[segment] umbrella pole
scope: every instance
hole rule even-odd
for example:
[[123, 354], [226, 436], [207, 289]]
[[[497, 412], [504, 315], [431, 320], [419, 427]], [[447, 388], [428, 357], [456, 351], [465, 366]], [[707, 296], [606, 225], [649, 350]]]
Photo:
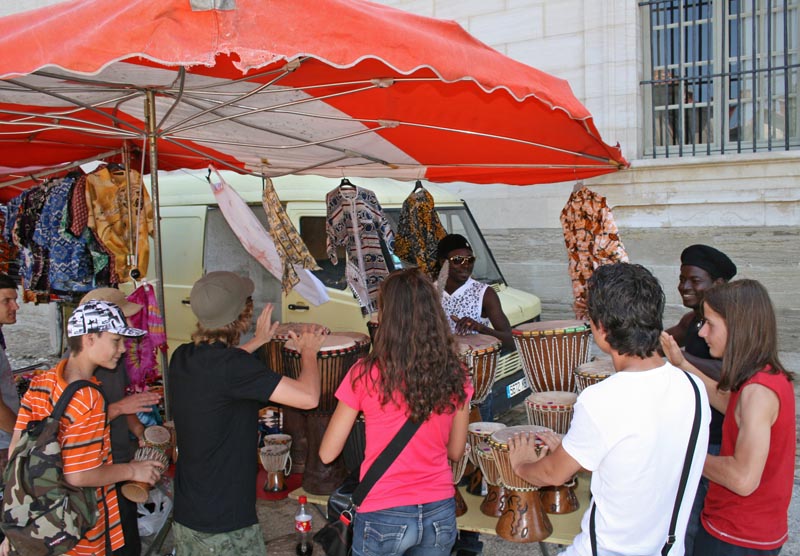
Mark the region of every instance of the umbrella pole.
[[[150, 165], [151, 195], [154, 215], [153, 238], [154, 247], [153, 252], [155, 261], [156, 277], [155, 291], [159, 308], [164, 323], [165, 331], [167, 326], [164, 302], [164, 281], [161, 248], [160, 208], [158, 184], [158, 162], [155, 93], [152, 89], [147, 89], [145, 99], [145, 120], [149, 159]], [[164, 391], [165, 420], [171, 420], [171, 413], [170, 394], [168, 382], [168, 363], [166, 351], [159, 350]]]

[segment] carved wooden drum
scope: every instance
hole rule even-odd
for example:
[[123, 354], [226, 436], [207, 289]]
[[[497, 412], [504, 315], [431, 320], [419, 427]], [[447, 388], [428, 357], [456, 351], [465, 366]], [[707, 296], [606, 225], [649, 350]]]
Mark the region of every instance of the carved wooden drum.
[[525, 403], [529, 424], [549, 428], [560, 434], [566, 434], [572, 420], [574, 405], [577, 400], [577, 394], [570, 392], [534, 392], [526, 398]]
[[[284, 374], [284, 362], [282, 349], [284, 345], [290, 338], [289, 331], [299, 334], [310, 324], [291, 322], [279, 324], [271, 340], [262, 347], [264, 359], [270, 369], [279, 374]], [[321, 325], [313, 325], [322, 328], [324, 334], [330, 334], [330, 329]]]
[[501, 344], [495, 337], [479, 334], [455, 335], [461, 358], [469, 371], [473, 381], [474, 391], [472, 403], [477, 404], [485, 400], [491, 390], [496, 374], [498, 361], [501, 349]]
[[588, 360], [591, 335], [590, 327], [580, 320], [565, 320], [563, 321], [546, 321], [522, 324], [512, 330], [514, 340], [522, 360], [523, 369], [531, 389], [538, 392], [549, 391], [575, 391], [574, 369]]
[[584, 389], [605, 379], [616, 373], [613, 363], [610, 359], [598, 359], [578, 366], [574, 371], [576, 381], [577, 391], [580, 394]]
[[[317, 357], [321, 378], [321, 391], [319, 404], [315, 411], [321, 412], [332, 413], [336, 406], [335, 392], [350, 367], [356, 362], [363, 347], [359, 346], [353, 338], [348, 336], [331, 334], [325, 337]], [[288, 340], [283, 347], [285, 374], [291, 378], [298, 378], [301, 368], [301, 355], [292, 340]]]
[[500, 481], [499, 469], [496, 464], [490, 445], [484, 441], [479, 441], [472, 450], [472, 459], [476, 461], [487, 484], [487, 492], [480, 507], [482, 513], [491, 517], [499, 517], [502, 515], [505, 505], [506, 492]]
[[467, 512], [468, 508], [458, 488], [458, 484], [462, 479], [467, 463], [470, 458], [471, 451], [471, 447], [469, 443], [466, 443], [464, 452], [462, 456], [459, 460], [448, 460], [451, 468], [455, 492], [454, 496], [456, 504], [456, 515], [459, 516], [463, 515]]

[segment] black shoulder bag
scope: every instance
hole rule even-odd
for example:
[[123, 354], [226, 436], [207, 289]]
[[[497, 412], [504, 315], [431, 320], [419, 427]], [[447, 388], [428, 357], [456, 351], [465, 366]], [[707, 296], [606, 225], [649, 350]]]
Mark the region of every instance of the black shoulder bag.
[[[667, 556], [676, 540], [675, 532], [680, 508], [688, 479], [697, 439], [699, 434], [701, 415], [701, 397], [697, 386], [695, 382], [686, 371], [683, 371], [692, 386], [695, 396], [695, 412], [694, 419], [689, 441], [687, 447], [682, 474], [679, 482], [676, 499], [673, 509], [669, 530], [666, 542], [661, 551], [662, 556]], [[596, 505], [593, 500], [590, 518], [590, 543], [593, 556], [597, 556], [597, 543], [595, 527], [595, 515]]]
[[[407, 420], [403, 426], [377, 458], [362, 480], [349, 496], [349, 502], [345, 502], [343, 509], [331, 507], [331, 501], [338, 499], [347, 501], [348, 481], [331, 494], [329, 501], [328, 518], [333, 519], [315, 534], [313, 540], [323, 546], [326, 556], [348, 556], [351, 550], [352, 542], [352, 523], [358, 507], [363, 501], [371, 489], [388, 469], [407, 444], [422, 423], [417, 423]], [[334, 514], [339, 511], [338, 519]]]

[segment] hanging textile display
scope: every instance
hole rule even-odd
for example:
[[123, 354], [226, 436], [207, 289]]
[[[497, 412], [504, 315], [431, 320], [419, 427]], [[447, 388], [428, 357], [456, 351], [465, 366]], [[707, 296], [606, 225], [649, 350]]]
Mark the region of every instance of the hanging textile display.
[[590, 190], [584, 186], [580, 186], [570, 196], [560, 216], [569, 260], [568, 266], [575, 301], [573, 307], [577, 319], [586, 319], [586, 282], [598, 266], [620, 262], [628, 262], [628, 257], [621, 240], [610, 208], [605, 197]]
[[47, 275], [48, 254], [46, 248], [33, 241], [33, 236], [45, 202], [47, 193], [47, 182], [31, 188], [21, 194], [21, 202], [18, 215], [12, 231], [13, 240], [20, 250], [21, 272], [23, 291], [23, 299], [33, 301], [39, 301], [39, 295], [49, 290]]
[[[218, 182], [209, 182], [219, 207], [226, 221], [247, 252], [252, 256], [269, 272], [281, 282], [284, 275], [283, 262], [273, 239], [260, 223], [253, 212], [241, 196], [223, 180], [221, 175], [217, 172]], [[295, 264], [294, 269], [299, 279], [294, 289], [314, 306], [327, 302], [329, 298], [324, 286], [310, 271]]]
[[415, 265], [430, 276], [435, 270], [437, 266], [437, 243], [447, 234], [434, 207], [434, 200], [431, 194], [418, 181], [416, 187], [403, 203], [400, 213], [396, 236], [395, 252], [401, 259]]
[[114, 259], [100, 242], [94, 230], [89, 227], [89, 209], [86, 198], [86, 176], [81, 176], [77, 181], [72, 191], [67, 219], [68, 229], [73, 236], [83, 238], [87, 245], [92, 261], [95, 284], [100, 285], [117, 284]]
[[126, 350], [125, 357], [127, 370], [130, 382], [130, 388], [135, 392], [144, 391], [145, 385], [159, 379], [158, 358], [159, 352], [166, 352], [168, 348], [165, 327], [156, 298], [154, 289], [151, 284], [145, 282], [126, 298], [130, 301], [141, 305], [144, 309], [127, 318], [131, 327], [147, 330], [147, 334], [139, 338], [125, 338]]
[[295, 265], [308, 270], [320, 270], [318, 266], [285, 211], [275, 191], [271, 180], [266, 177], [262, 200], [262, 205], [267, 216], [268, 232], [274, 241], [277, 250], [284, 264], [284, 271], [281, 279], [283, 293], [287, 293], [301, 281], [295, 268]]
[[8, 207], [0, 204], [0, 272], [13, 276], [17, 276], [19, 272], [18, 261], [18, 251], [16, 247], [6, 239], [5, 228], [5, 224], [8, 219]]
[[337, 247], [345, 247], [347, 255], [346, 277], [351, 288], [358, 299], [364, 313], [373, 313], [377, 311], [377, 297], [379, 285], [388, 274], [388, 269], [381, 246], [382, 239], [390, 256], [394, 253], [395, 245], [394, 235], [390, 225], [374, 192], [351, 184], [348, 180], [343, 180], [343, 184], [326, 194], [327, 218], [326, 224], [327, 240], [327, 253], [333, 265], [338, 265]]
[[[140, 174], [134, 170], [126, 171], [122, 166], [110, 165], [96, 170], [86, 177], [86, 204], [89, 210], [88, 225], [94, 231], [101, 244], [112, 254], [117, 281], [121, 283], [146, 275], [149, 259], [149, 238], [153, 229], [153, 211], [149, 196], [143, 185]], [[134, 271], [139, 271], [133, 277], [130, 273]]]

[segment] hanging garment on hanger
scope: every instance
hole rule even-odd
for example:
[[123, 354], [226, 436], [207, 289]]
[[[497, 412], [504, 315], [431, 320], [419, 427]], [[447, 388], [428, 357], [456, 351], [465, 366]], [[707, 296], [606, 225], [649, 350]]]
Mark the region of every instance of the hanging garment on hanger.
[[377, 297], [379, 285], [388, 274], [388, 269], [381, 246], [382, 238], [390, 256], [394, 253], [394, 235], [374, 192], [354, 185], [353, 189], [337, 187], [326, 195], [327, 217], [326, 227], [327, 237], [327, 254], [334, 265], [338, 264], [336, 248], [341, 246], [346, 249], [348, 260], [352, 262], [358, 270], [366, 286], [369, 297], [369, 305], [361, 308], [370, 313], [377, 311]]
[[139, 338], [126, 338], [126, 368], [129, 376], [131, 388], [135, 391], [143, 391], [145, 385], [152, 382], [160, 377], [158, 362], [159, 352], [166, 352], [168, 348], [165, 327], [156, 298], [154, 289], [151, 284], [145, 282], [127, 297], [129, 301], [142, 305], [143, 309], [136, 314], [127, 318], [129, 326], [147, 331], [147, 334]]
[[[140, 174], [134, 170], [129, 170], [129, 179], [125, 180], [125, 171], [111, 173], [106, 166], [93, 172], [86, 177], [86, 204], [89, 210], [88, 227], [94, 230], [99, 241], [113, 256], [117, 282], [123, 283], [131, 280], [130, 271], [135, 268], [139, 270], [142, 276], [146, 275], [149, 262], [149, 238], [152, 234], [153, 226], [153, 213], [149, 195], [142, 185]], [[135, 261], [130, 260], [129, 255], [135, 255]]]
[[262, 200], [262, 205], [267, 217], [268, 232], [272, 238], [280, 257], [284, 264], [283, 275], [281, 279], [283, 294], [287, 293], [300, 282], [300, 278], [295, 268], [297, 265], [302, 269], [318, 270], [319, 268], [285, 211], [275, 191], [271, 180], [266, 177]]
[[104, 287], [116, 282], [117, 275], [114, 268], [114, 259], [97, 238], [95, 231], [88, 226], [89, 218], [89, 210], [86, 199], [86, 176], [82, 176], [77, 179], [70, 200], [70, 214], [68, 231], [75, 237], [81, 238], [87, 245], [91, 256], [95, 287]]
[[47, 250], [49, 258], [48, 271], [48, 283], [52, 291], [81, 293], [90, 291], [94, 286], [94, 275], [91, 256], [85, 239], [76, 237], [66, 231], [65, 224], [69, 198], [76, 181], [74, 177], [66, 177], [48, 188], [46, 200], [32, 238], [38, 245]]
[[446, 234], [434, 206], [434, 200], [430, 192], [420, 186], [407, 197], [402, 206], [400, 213], [396, 237], [396, 246], [395, 253], [402, 259], [418, 267], [429, 276], [434, 272], [437, 266], [437, 249], [438, 243]]
[[8, 219], [8, 206], [0, 205], [0, 231], [3, 231], [0, 234], [0, 271], [13, 277], [18, 274], [18, 260], [19, 254], [17, 248], [5, 238], [5, 224]]
[[[22, 283], [23, 289], [38, 294], [48, 292], [49, 288], [47, 281], [48, 269], [48, 258], [47, 249], [39, 245], [33, 241], [33, 235], [47, 196], [45, 183], [29, 189], [21, 194], [24, 196], [16, 222], [13, 233], [15, 243], [20, 249]], [[24, 299], [38, 299], [38, 295], [23, 295]]]
[[586, 319], [586, 282], [598, 266], [620, 262], [628, 262], [628, 257], [621, 240], [610, 208], [605, 197], [594, 192], [584, 186], [571, 194], [560, 216], [569, 260], [568, 270], [572, 281], [574, 300], [574, 311], [578, 319]]

